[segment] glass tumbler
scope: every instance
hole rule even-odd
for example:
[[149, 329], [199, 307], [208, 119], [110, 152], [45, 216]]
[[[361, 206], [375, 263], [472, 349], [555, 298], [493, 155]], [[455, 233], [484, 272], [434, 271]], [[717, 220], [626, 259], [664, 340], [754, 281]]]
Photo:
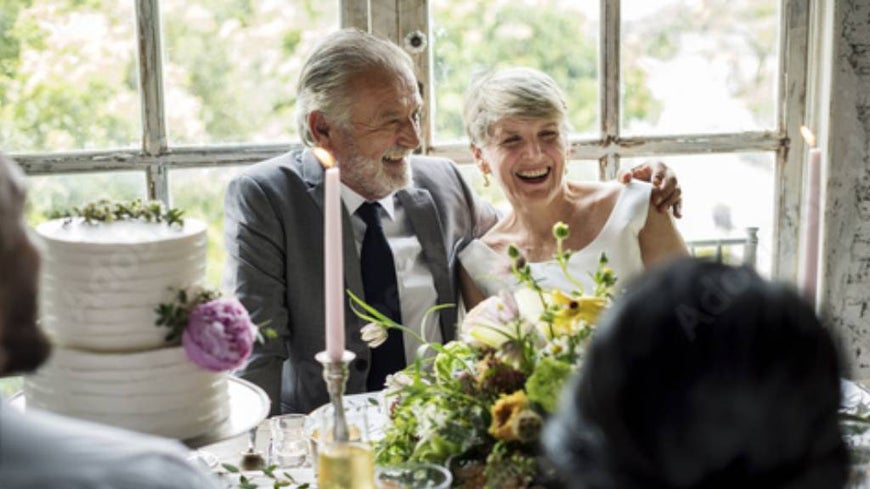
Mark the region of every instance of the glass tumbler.
[[308, 440], [305, 431], [306, 415], [300, 414], [285, 414], [270, 418], [270, 428], [271, 438], [269, 456], [270, 454], [270, 463], [283, 467], [297, 467], [303, 465], [309, 457]]
[[374, 489], [374, 456], [372, 447], [369, 442], [369, 424], [366, 404], [347, 402], [345, 406], [345, 417], [348, 428], [349, 440], [345, 442], [337, 442], [333, 440], [334, 409], [330, 404], [319, 409], [316, 414], [319, 418], [316, 423], [316, 431], [312, 433], [312, 451], [316, 451], [316, 470], [319, 489]]

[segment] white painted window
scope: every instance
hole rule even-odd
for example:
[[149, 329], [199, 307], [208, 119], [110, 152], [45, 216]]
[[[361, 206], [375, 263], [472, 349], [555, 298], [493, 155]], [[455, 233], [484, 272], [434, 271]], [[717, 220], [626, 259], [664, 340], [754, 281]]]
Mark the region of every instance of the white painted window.
[[759, 266], [782, 278], [795, 278], [803, 151], [797, 128], [804, 122], [809, 0], [351, 0], [320, 1], [306, 0], [161, 0], [113, 1], [37, 0], [0, 7], [0, 103], [0, 149], [12, 154], [31, 176], [30, 220], [42, 220], [45, 212], [100, 197], [158, 197], [208, 220], [214, 229], [209, 276], [215, 282], [220, 270], [222, 192], [227, 180], [246, 165], [270, 157], [299, 144], [292, 119], [293, 89], [301, 62], [321, 35], [342, 25], [366, 28], [411, 48], [428, 103], [423, 152], [455, 159], [474, 183], [478, 178], [469, 156], [457, 112], [465, 85], [475, 70], [514, 63], [535, 66], [551, 73], [568, 93], [574, 129], [572, 174], [580, 178], [610, 178], [620, 168], [650, 158], [661, 158], [676, 169], [685, 192], [685, 217], [679, 224], [686, 237], [708, 237], [750, 226], [760, 227]]

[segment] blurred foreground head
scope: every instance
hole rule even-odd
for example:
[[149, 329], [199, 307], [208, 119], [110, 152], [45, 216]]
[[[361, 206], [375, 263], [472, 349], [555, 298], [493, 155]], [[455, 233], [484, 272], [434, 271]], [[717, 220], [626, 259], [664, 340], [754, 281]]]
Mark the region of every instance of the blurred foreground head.
[[841, 366], [833, 341], [811, 310], [790, 287], [765, 281], [752, 270], [686, 259], [642, 277], [611, 309], [601, 321], [581, 373], [566, 392], [559, 412], [547, 427], [544, 438], [548, 455], [572, 488], [812, 488], [841, 488], [846, 481], [848, 457], [838, 424]]
[[28, 235], [23, 219], [25, 192], [24, 176], [16, 164], [0, 153], [0, 375], [32, 371], [43, 362], [50, 352], [49, 343], [36, 324], [37, 310], [37, 291], [39, 260], [38, 253]]

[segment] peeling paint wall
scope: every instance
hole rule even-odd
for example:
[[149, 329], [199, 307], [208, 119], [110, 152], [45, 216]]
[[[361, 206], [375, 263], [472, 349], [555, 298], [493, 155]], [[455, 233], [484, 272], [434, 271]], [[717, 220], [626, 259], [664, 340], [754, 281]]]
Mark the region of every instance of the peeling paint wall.
[[827, 181], [825, 199], [823, 249], [824, 283], [821, 300], [821, 312], [824, 319], [839, 335], [854, 378], [870, 379], [870, 0], [838, 0], [834, 9], [833, 38], [834, 51], [827, 152]]

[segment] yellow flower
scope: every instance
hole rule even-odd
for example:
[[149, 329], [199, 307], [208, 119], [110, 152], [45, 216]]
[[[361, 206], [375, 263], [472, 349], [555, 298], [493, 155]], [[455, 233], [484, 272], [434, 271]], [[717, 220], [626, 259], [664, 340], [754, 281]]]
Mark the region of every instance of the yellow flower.
[[[553, 316], [552, 332], [554, 336], [560, 336], [576, 334], [582, 326], [594, 324], [601, 313], [607, 305], [607, 299], [603, 297], [585, 296], [573, 297], [555, 288], [550, 294], [555, 310]], [[544, 330], [545, 335], [550, 339], [550, 331]]]
[[521, 389], [511, 394], [501, 396], [491, 408], [492, 421], [489, 430], [491, 435], [498, 439], [509, 441], [531, 441], [536, 439], [542, 423], [540, 416], [529, 408], [526, 393]]

